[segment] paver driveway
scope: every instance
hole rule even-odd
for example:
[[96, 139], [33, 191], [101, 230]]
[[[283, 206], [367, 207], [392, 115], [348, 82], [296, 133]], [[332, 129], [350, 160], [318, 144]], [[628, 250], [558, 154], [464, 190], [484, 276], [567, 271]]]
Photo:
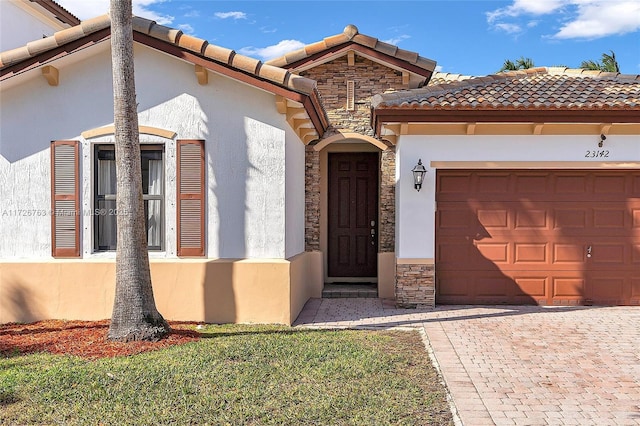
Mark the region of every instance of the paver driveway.
[[311, 299], [295, 323], [302, 327], [416, 327], [423, 330], [452, 397], [458, 419], [466, 426], [489, 425], [640, 425], [640, 307], [612, 307], [460, 306], [441, 306], [434, 309], [397, 309], [389, 302], [378, 299]]

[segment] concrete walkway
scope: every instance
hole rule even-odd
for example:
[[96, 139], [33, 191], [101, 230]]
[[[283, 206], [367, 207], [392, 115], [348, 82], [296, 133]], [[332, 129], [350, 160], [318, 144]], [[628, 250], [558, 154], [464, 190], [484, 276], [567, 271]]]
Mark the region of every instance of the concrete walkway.
[[424, 332], [425, 342], [442, 374], [452, 400], [457, 423], [467, 426], [486, 425], [640, 425], [640, 307], [563, 307], [511, 306], [441, 306], [434, 309], [397, 309], [390, 300], [356, 298], [352, 299], [310, 299], [293, 326], [321, 328], [416, 328]]

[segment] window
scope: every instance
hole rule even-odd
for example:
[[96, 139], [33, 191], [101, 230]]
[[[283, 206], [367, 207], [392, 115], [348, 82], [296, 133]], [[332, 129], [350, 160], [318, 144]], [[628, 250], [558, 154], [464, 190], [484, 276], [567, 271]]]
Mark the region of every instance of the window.
[[[99, 251], [116, 250], [116, 221], [117, 217], [116, 196], [115, 152], [113, 145], [96, 145], [95, 160], [95, 166], [94, 243], [95, 250]], [[164, 176], [163, 147], [158, 145], [141, 145], [141, 158], [143, 197], [147, 232], [147, 239], [148, 249], [158, 251], [163, 249], [164, 244]]]

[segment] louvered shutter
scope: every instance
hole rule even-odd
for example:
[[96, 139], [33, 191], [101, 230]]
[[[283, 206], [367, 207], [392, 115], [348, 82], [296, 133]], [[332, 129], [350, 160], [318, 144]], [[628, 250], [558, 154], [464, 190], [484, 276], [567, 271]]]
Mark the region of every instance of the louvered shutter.
[[79, 194], [79, 143], [75, 141], [54, 141], [51, 145], [51, 170], [52, 212], [51, 216], [52, 226], [52, 256], [57, 257], [80, 257], [80, 217]]
[[178, 195], [177, 210], [177, 242], [178, 256], [204, 256], [205, 252], [204, 247], [204, 206], [205, 200], [204, 187], [204, 177], [205, 173], [204, 164], [204, 140], [178, 140], [177, 153], [177, 191]]

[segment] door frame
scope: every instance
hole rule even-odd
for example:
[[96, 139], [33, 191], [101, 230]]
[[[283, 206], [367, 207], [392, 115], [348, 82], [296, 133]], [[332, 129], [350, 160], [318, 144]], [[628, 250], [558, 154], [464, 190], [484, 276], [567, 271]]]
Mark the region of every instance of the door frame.
[[[367, 142], [352, 141], [354, 142], [334, 143], [327, 146], [320, 151], [320, 249], [323, 254], [323, 278], [325, 283], [340, 282], [349, 282], [354, 283], [365, 282], [369, 283], [373, 282], [377, 284], [380, 266], [377, 258], [376, 263], [377, 274], [373, 277], [330, 277], [328, 274], [328, 189], [329, 182], [328, 167], [328, 153], [378, 153], [378, 169], [380, 165], [380, 154], [381, 150], [377, 147]], [[380, 213], [380, 207], [378, 204], [376, 215], [376, 221], [378, 224], [378, 236], [380, 227], [379, 221]], [[378, 170], [378, 200], [379, 202], [380, 186], [380, 173]], [[377, 239], [376, 255], [379, 256], [379, 239]]]

